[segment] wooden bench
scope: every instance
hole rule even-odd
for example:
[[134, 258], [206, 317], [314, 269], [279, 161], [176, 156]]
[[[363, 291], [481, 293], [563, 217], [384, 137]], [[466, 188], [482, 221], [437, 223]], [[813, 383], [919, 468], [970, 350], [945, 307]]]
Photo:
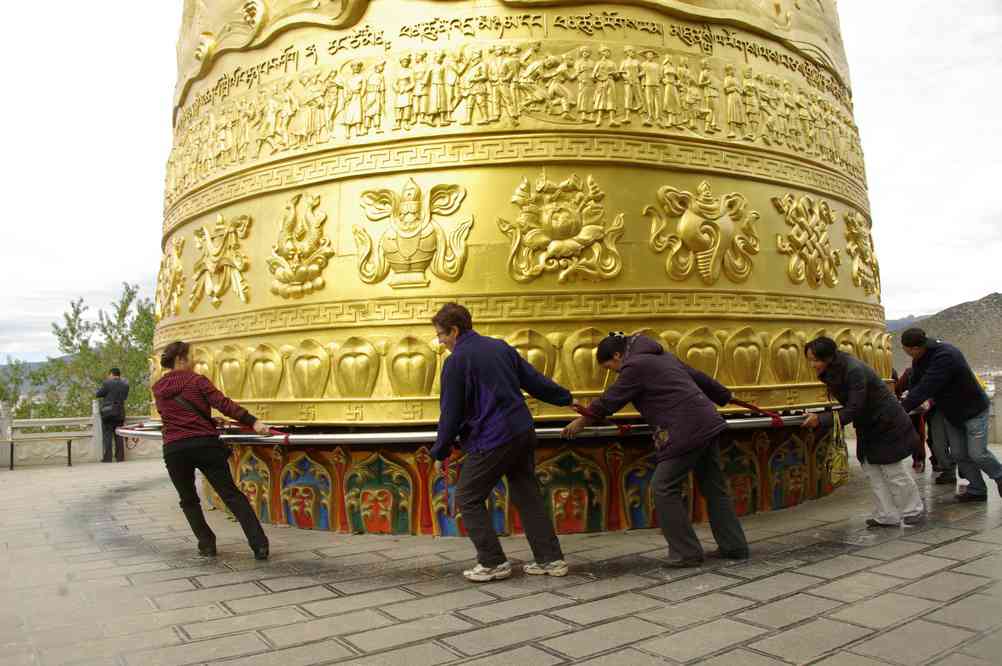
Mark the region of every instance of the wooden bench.
[[[22, 444], [26, 445], [66, 440], [67, 466], [72, 466], [72, 444], [74, 440], [91, 439], [94, 435], [92, 428], [94, 423], [90, 417], [84, 418], [68, 418], [13, 420], [10, 437], [0, 442], [9, 444], [9, 469], [13, 471], [15, 464], [15, 456], [16, 446]], [[23, 433], [18, 431], [28, 428], [60, 427], [79, 426], [87, 430], [42, 432], [36, 433]]]

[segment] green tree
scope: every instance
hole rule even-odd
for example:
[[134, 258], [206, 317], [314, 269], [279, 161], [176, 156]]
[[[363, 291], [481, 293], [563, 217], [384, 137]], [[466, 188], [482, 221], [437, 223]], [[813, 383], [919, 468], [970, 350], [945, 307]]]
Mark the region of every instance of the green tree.
[[7, 357], [6, 365], [0, 367], [0, 401], [9, 405], [13, 408], [15, 418], [27, 418], [30, 412], [31, 369], [28, 363]]

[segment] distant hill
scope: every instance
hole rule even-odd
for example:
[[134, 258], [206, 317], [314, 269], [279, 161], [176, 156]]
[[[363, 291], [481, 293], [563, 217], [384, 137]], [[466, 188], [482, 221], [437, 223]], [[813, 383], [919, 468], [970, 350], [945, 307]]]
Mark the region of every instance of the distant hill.
[[993, 293], [981, 299], [953, 306], [933, 315], [915, 320], [910, 324], [897, 328], [891, 328], [892, 321], [900, 322], [905, 320], [888, 321], [888, 330], [895, 333], [894, 348], [895, 367], [900, 370], [910, 365], [910, 360], [900, 347], [899, 333], [910, 325], [916, 325], [926, 331], [929, 337], [941, 339], [958, 347], [965, 355], [972, 368], [979, 373], [1002, 373], [1002, 293]]
[[887, 320], [887, 328], [889, 332], [895, 332], [902, 331], [912, 326], [917, 325], [921, 321], [929, 317], [930, 315], [910, 315], [904, 318]]

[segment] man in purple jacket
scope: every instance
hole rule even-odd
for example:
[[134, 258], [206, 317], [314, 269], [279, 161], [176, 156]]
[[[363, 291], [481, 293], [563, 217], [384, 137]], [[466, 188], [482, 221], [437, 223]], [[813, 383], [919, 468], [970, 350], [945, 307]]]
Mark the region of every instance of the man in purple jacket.
[[485, 502], [502, 476], [506, 477], [512, 502], [518, 511], [535, 560], [523, 567], [525, 574], [563, 576], [569, 572], [552, 523], [546, 511], [535, 474], [536, 437], [533, 420], [522, 393], [523, 389], [535, 398], [554, 405], [568, 406], [573, 402], [570, 392], [541, 374], [504, 341], [478, 335], [472, 328], [472, 317], [465, 307], [449, 302], [432, 319], [439, 340], [451, 353], [443, 366], [441, 378], [440, 416], [436, 443], [430, 454], [438, 461], [448, 458], [457, 439], [466, 454], [456, 492], [457, 501], [467, 531], [476, 548], [478, 564], [463, 574], [467, 579], [478, 583], [509, 578], [512, 570], [489, 519]]
[[574, 437], [586, 426], [602, 421], [631, 402], [654, 431], [657, 465], [653, 479], [655, 501], [659, 523], [669, 547], [668, 567], [677, 568], [701, 566], [704, 558], [703, 549], [692, 528], [688, 506], [682, 499], [681, 487], [691, 470], [706, 501], [713, 535], [719, 546], [718, 556], [730, 559], [748, 559], [749, 553], [746, 538], [737, 517], [720, 468], [719, 437], [727, 425], [713, 404], [727, 405], [733, 396], [729, 390], [705, 374], [686, 365], [652, 339], [640, 335], [627, 337], [621, 334], [610, 334], [597, 347], [597, 360], [604, 367], [619, 374], [615, 383], [583, 410], [584, 414], [564, 429], [565, 437]]

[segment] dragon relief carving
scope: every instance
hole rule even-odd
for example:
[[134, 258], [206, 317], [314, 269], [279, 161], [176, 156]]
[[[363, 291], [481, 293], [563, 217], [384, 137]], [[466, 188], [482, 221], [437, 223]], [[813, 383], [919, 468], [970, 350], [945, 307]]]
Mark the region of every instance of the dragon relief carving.
[[[744, 282], [749, 276], [753, 268], [752, 255], [758, 254], [760, 247], [755, 224], [760, 214], [749, 209], [748, 201], [742, 194], [734, 193], [715, 198], [708, 182], [703, 180], [698, 186], [696, 194], [666, 186], [659, 188], [657, 196], [657, 206], [646, 207], [643, 215], [651, 217], [650, 249], [659, 254], [667, 250], [666, 271], [674, 280], [684, 280], [697, 271], [705, 285], [717, 283], [722, 271], [732, 282]], [[669, 229], [672, 217], [678, 218], [673, 228]]]
[[394, 288], [411, 288], [428, 286], [426, 271], [430, 269], [434, 275], [452, 283], [461, 277], [467, 257], [467, 240], [474, 221], [471, 217], [457, 223], [449, 232], [437, 218], [450, 216], [458, 211], [467, 195], [466, 189], [458, 185], [435, 185], [426, 200], [420, 187], [413, 179], [409, 179], [399, 193], [386, 189], [368, 190], [362, 193], [361, 207], [371, 222], [390, 221], [377, 243], [362, 226], [353, 226], [353, 233], [358, 250], [358, 272], [364, 283], [373, 284], [381, 282], [392, 272], [389, 285]]
[[867, 295], [875, 294], [879, 299], [881, 291], [880, 273], [879, 264], [875, 254], [872, 238], [870, 221], [863, 215], [855, 211], [850, 211], [844, 214], [846, 229], [846, 252], [852, 260], [852, 273], [854, 286], [861, 287]]
[[812, 288], [818, 288], [823, 284], [834, 288], [838, 283], [838, 269], [841, 263], [840, 251], [832, 248], [829, 230], [835, 221], [832, 210], [826, 201], [815, 202], [810, 196], [796, 197], [790, 193], [783, 197], [774, 197], [772, 201], [777, 209], [784, 214], [786, 223], [791, 229], [787, 235], [777, 234], [777, 245], [780, 253], [789, 255], [787, 275], [794, 284], [808, 283]]
[[[287, 203], [279, 224], [278, 239], [267, 262], [268, 268], [273, 277], [271, 292], [284, 298], [299, 298], [324, 288], [326, 284], [322, 274], [335, 252], [329, 239], [325, 237], [323, 229], [328, 216], [319, 210], [321, 199], [319, 195], [297, 194]], [[305, 203], [304, 211], [300, 214], [300, 203]]]
[[214, 307], [221, 306], [223, 296], [233, 287], [241, 302], [247, 303], [249, 299], [249, 288], [243, 274], [249, 267], [249, 260], [241, 251], [241, 240], [246, 238], [249, 233], [253, 218], [245, 214], [227, 222], [222, 214], [218, 214], [215, 223], [211, 228], [204, 225], [194, 232], [196, 246], [201, 253], [193, 268], [193, 288], [189, 300], [189, 311], [194, 311], [207, 292]]
[[182, 258], [185, 242], [184, 237], [176, 237], [166, 250], [162, 259], [158, 276], [155, 303], [155, 316], [157, 321], [169, 316], [179, 316], [181, 309], [181, 302], [185, 284], [183, 269]]
[[616, 245], [624, 230], [624, 214], [620, 214], [610, 221], [606, 219], [605, 194], [590, 175], [584, 182], [575, 174], [560, 183], [548, 180], [544, 170], [533, 184], [524, 177], [510, 201], [520, 208], [520, 213], [513, 223], [499, 217], [498, 226], [511, 240], [507, 271], [516, 282], [529, 282], [546, 273], [556, 272], [558, 282], [563, 283], [578, 276], [595, 281], [613, 279], [622, 271], [622, 258]]

